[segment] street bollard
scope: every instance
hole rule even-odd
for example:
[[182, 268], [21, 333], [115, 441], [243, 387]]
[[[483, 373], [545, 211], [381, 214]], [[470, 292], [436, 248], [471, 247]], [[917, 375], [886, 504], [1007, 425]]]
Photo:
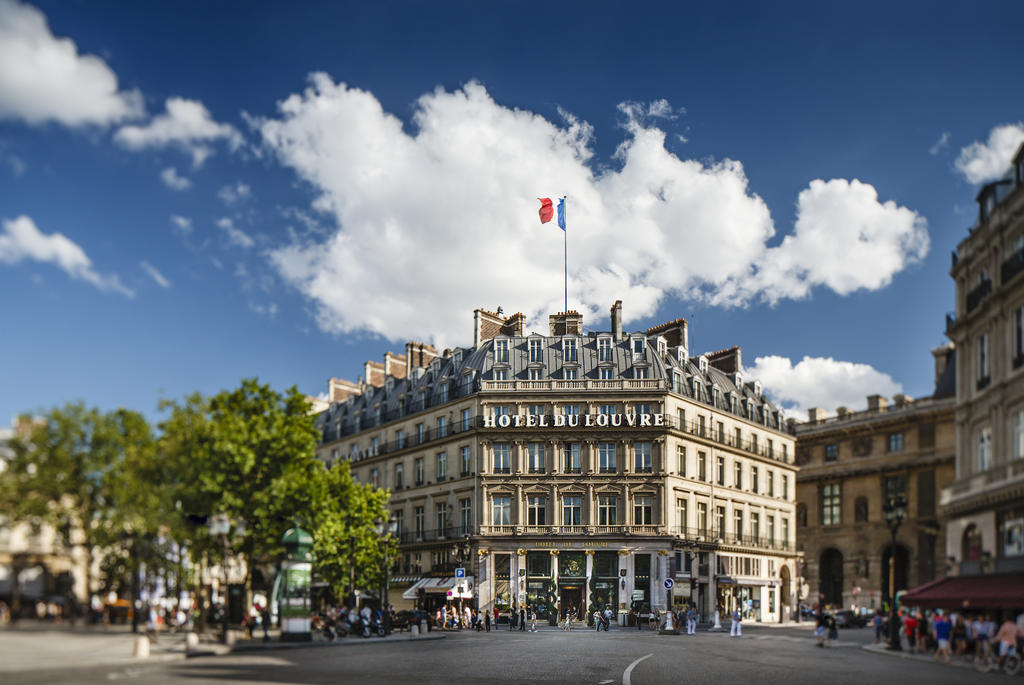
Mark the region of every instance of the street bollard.
[[185, 633], [185, 649], [186, 653], [192, 653], [198, 650], [199, 644], [199, 638], [198, 633], [191, 631]]
[[426, 619], [422, 619], [420, 622], [420, 631], [421, 635], [425, 635], [428, 631], [427, 623]]
[[136, 635], [134, 642], [133, 653], [133, 657], [142, 659], [150, 657], [150, 642], [148, 636], [144, 635]]
[[411, 635], [414, 639], [415, 638], [419, 637], [419, 626], [414, 623], [413, 622], [410, 629]]

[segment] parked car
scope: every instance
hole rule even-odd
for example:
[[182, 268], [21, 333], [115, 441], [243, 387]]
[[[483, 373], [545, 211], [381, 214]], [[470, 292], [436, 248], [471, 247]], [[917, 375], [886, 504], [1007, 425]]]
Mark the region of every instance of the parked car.
[[842, 610], [835, 613], [835, 618], [837, 626], [841, 628], [862, 628], [866, 626], [867, 622], [866, 617], [851, 610]]

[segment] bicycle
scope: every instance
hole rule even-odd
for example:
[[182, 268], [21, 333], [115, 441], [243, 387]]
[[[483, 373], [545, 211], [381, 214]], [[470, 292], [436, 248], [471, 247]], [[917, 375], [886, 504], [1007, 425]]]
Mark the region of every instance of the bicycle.
[[1022, 658], [1019, 646], [1014, 646], [1006, 656], [1002, 669], [1005, 674], [1012, 676], [1020, 672], [1022, 664]]
[[998, 664], [998, 658], [989, 641], [985, 640], [978, 643], [977, 652], [974, 659], [974, 666], [976, 670], [983, 673], [987, 673], [996, 669]]

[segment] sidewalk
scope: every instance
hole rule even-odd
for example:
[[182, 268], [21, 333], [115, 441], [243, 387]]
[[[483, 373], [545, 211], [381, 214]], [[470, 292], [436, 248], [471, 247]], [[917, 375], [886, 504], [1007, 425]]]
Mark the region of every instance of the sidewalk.
[[[881, 654], [905, 660], [911, 660], [928, 663], [938, 663], [942, 665], [948, 665], [943, 661], [936, 661], [934, 653], [919, 654], [912, 654], [906, 651], [894, 651], [887, 649], [887, 645], [884, 643], [862, 645], [862, 650], [877, 654]], [[973, 668], [973, 664], [959, 660], [954, 656], [948, 666], [967, 668]]]

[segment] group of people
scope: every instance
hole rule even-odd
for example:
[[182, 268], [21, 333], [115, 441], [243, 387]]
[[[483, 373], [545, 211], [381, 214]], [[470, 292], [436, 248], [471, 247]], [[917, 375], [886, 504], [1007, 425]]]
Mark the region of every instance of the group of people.
[[[442, 630], [470, 630], [491, 632], [492, 612], [475, 610], [468, 606], [464, 607], [461, 612], [453, 606], [444, 605], [435, 611], [434, 624]], [[496, 628], [498, 617], [498, 612], [496, 608], [493, 613], [493, 622]]]
[[[1014, 620], [1008, 614], [1000, 624], [994, 621], [991, 614], [966, 615], [958, 613], [949, 613], [938, 610], [934, 612], [898, 612], [900, 642], [905, 642], [910, 653], [925, 653], [934, 649], [936, 660], [949, 664], [954, 656], [962, 659], [975, 658], [989, 649], [999, 656], [998, 664], [1001, 669], [1007, 655], [1024, 646], [1024, 612]], [[882, 641], [886, 634], [886, 625], [880, 612], [873, 618], [876, 631], [875, 643]]]

